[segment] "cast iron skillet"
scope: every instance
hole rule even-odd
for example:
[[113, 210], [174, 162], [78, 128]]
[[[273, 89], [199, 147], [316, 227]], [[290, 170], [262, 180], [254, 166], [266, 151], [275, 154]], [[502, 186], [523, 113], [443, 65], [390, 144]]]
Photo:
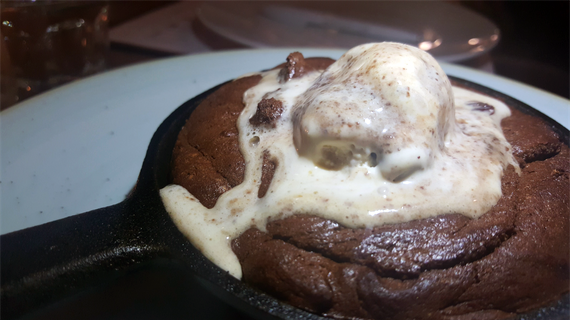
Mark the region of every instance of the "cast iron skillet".
[[[220, 269], [204, 257], [178, 230], [164, 209], [158, 191], [169, 183], [171, 155], [178, 133], [195, 107], [219, 86], [203, 93], [180, 106], [161, 124], [150, 142], [135, 189], [124, 201], [119, 204], [4, 235], [0, 238], [1, 272], [1, 293], [2, 319], [18, 318], [49, 305], [108, 279], [120, 277], [128, 270], [142, 263], [162, 259], [184, 264], [189, 272], [197, 275], [206, 288], [230, 304], [256, 318], [263, 319], [324, 319], [320, 317], [290, 306], [251, 288]], [[559, 134], [564, 143], [569, 144], [569, 131], [550, 118], [521, 102], [491, 89], [460, 79], [450, 77], [458, 85], [476, 90], [497, 98], [522, 111], [542, 118]], [[569, 294], [553, 305], [518, 317], [520, 319], [567, 319], [570, 312]]]

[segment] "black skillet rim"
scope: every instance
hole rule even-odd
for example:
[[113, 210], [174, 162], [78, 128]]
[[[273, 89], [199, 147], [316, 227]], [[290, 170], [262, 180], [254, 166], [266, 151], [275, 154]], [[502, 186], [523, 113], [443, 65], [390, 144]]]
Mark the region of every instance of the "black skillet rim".
[[[12, 318], [24, 316], [65, 299], [74, 293], [82, 292], [102, 281], [120, 277], [137, 265], [162, 259], [183, 264], [190, 274], [197, 275], [204, 286], [223, 300], [254, 317], [262, 319], [325, 319], [281, 302], [248, 286], [220, 269], [204, 257], [178, 230], [166, 212], [159, 195], [159, 189], [165, 186], [168, 182], [172, 149], [179, 131], [194, 108], [217, 87], [215, 87], [193, 98], [174, 111], [158, 128], [150, 143], [135, 190], [126, 200], [116, 205], [73, 216], [46, 224], [2, 235], [0, 243], [2, 257], [0, 261], [1, 283], [2, 318]], [[470, 88], [500, 99], [519, 110], [543, 118], [564, 141], [568, 145], [568, 130], [548, 117], [517, 100], [480, 85], [464, 80], [450, 77], [457, 85]], [[570, 310], [567, 294], [553, 305], [514, 318], [520, 319], [567, 319]]]
[[[291, 306], [253, 288], [234, 278], [208, 260], [196, 248], [192, 247], [188, 251], [190, 260], [184, 259], [195, 273], [200, 276], [205, 287], [230, 304], [257, 318], [270, 319], [328, 319]], [[151, 189], [158, 190], [167, 185], [170, 169], [171, 153], [178, 133], [191, 113], [196, 107], [207, 95], [221, 86], [220, 85], [185, 103], [171, 114], [158, 129], [151, 142], [141, 170], [139, 181], [141, 187], [148, 183], [152, 184]], [[474, 90], [500, 100], [522, 112], [541, 118], [557, 133], [564, 144], [569, 145], [569, 130], [541, 112], [518, 100], [490, 88], [457, 77], [449, 76], [454, 85]], [[567, 319], [570, 309], [569, 295], [567, 294], [553, 304], [534, 311], [516, 316], [515, 319]], [[153, 177], [148, 177], [151, 172]]]

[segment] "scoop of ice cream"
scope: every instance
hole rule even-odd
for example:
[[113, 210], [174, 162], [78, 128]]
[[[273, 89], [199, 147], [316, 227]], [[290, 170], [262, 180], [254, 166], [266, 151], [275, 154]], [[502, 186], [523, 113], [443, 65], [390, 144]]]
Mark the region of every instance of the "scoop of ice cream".
[[301, 96], [294, 112], [294, 143], [300, 155], [312, 159], [316, 165], [326, 169], [337, 170], [347, 166], [364, 165], [377, 166], [386, 180], [397, 181], [431, 165], [434, 156], [443, 150], [445, 137], [454, 126], [454, 108], [451, 84], [442, 69], [431, 55], [415, 47], [394, 43], [375, 43], [362, 45], [351, 49], [325, 71], [310, 89]]
[[[244, 108], [236, 123], [239, 134], [239, 149], [246, 165], [243, 182], [222, 194], [212, 209], [203, 206], [199, 199], [182, 187], [171, 184], [160, 191], [165, 207], [180, 230], [213, 262], [236, 277], [241, 278], [241, 266], [230, 245], [231, 241], [250, 228], [265, 230], [266, 223], [299, 214], [315, 215], [348, 227], [370, 229], [378, 226], [455, 213], [477, 218], [494, 207], [501, 196], [501, 175], [508, 166], [517, 164], [511, 153], [512, 148], [502, 133], [499, 123], [511, 113], [503, 102], [475, 92], [451, 86], [443, 72], [431, 56], [413, 47], [390, 43], [364, 45], [351, 50], [326, 70], [317, 67], [301, 69], [303, 62], [299, 54], [291, 55], [283, 72], [276, 68], [262, 73], [260, 82], [243, 93]], [[225, 106], [226, 100], [220, 95], [210, 95], [217, 106]], [[215, 118], [218, 113], [212, 111], [209, 115]], [[198, 107], [210, 108], [210, 103]]]

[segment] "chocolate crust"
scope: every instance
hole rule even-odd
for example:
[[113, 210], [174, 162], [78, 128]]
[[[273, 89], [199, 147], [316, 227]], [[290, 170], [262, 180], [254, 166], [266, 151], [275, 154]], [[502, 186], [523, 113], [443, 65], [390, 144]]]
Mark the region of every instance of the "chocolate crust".
[[551, 130], [547, 124], [541, 121], [536, 121], [534, 117], [523, 113], [513, 108], [511, 117], [505, 118], [502, 122], [503, 130], [504, 134], [508, 141], [517, 141], [513, 146], [513, 154], [521, 166], [525, 166], [528, 163], [541, 160], [544, 160], [553, 156], [560, 152], [561, 144], [558, 135]]
[[[232, 241], [232, 247], [241, 263], [245, 282], [290, 304], [315, 313], [338, 318], [395, 319], [505, 319], [544, 305], [557, 299], [569, 289], [569, 215], [570, 157], [568, 148], [542, 120], [512, 108], [512, 116], [502, 120], [503, 130], [522, 169], [522, 176], [517, 175], [512, 167], [508, 169], [502, 181], [503, 198], [489, 212], [475, 220], [456, 214], [452, 214], [370, 229], [350, 229], [331, 221], [312, 216], [298, 215], [270, 222], [265, 233], [253, 227]], [[201, 198], [187, 187], [204, 205], [208, 200], [212, 207], [218, 196], [229, 189], [222, 189], [217, 196], [207, 191], [216, 187], [231, 188], [231, 184], [217, 184], [214, 174], [208, 178], [209, 167], [190, 158], [178, 161], [178, 170], [172, 170], [175, 177], [185, 166], [192, 165], [201, 170], [203, 179], [193, 179], [202, 193]], [[199, 131], [205, 120], [218, 118], [213, 111], [204, 110], [204, 117], [193, 120], [189, 119], [186, 127], [195, 126]], [[248, 87], [230, 83], [229, 91], [239, 91], [239, 98]], [[226, 92], [215, 98], [231, 101], [228, 97], [236, 97]], [[216, 131], [234, 130], [234, 122]], [[194, 143], [193, 147], [202, 155], [201, 145]], [[179, 135], [190, 141], [190, 132]]]
[[[233, 248], [242, 264], [245, 281], [269, 293], [307, 310], [335, 317], [353, 317], [377, 319], [443, 319], [488, 317], [492, 319], [499, 319], [530, 310], [557, 299], [568, 290], [568, 237], [569, 233], [568, 214], [569, 159], [568, 148], [564, 147], [563, 152], [552, 158], [527, 164], [520, 178], [510, 170], [503, 184], [504, 196], [494, 208], [479, 219], [474, 220], [458, 215], [449, 215], [368, 229], [353, 229], [345, 228], [332, 221], [310, 216], [298, 215], [269, 223], [266, 234], [252, 228], [233, 241]], [[299, 293], [303, 295], [303, 303], [297, 302]], [[311, 282], [299, 275], [311, 275]], [[345, 306], [346, 301], [352, 301], [350, 309]]]
[[[236, 123], [239, 116], [244, 107], [243, 100], [243, 93], [248, 89], [256, 85], [261, 79], [261, 75], [255, 75], [238, 79], [226, 84], [206, 98], [191, 115], [180, 132], [174, 148], [172, 157], [171, 182], [185, 188], [205, 206], [209, 208], [214, 207], [219, 196], [242, 182], [244, 177], [245, 164], [239, 148], [238, 133]], [[303, 72], [311, 70], [323, 70], [335, 61], [328, 58], [307, 58], [301, 62], [304, 67]], [[263, 167], [265, 180], [262, 189], [270, 187], [266, 177], [272, 177], [276, 163], [268, 162]], [[275, 68], [287, 67], [285, 63]], [[266, 193], [260, 190], [259, 195]]]
[[236, 122], [243, 108], [243, 93], [249, 88], [256, 85], [260, 80], [262, 76], [256, 75], [236, 80], [223, 86], [205, 99], [191, 115], [180, 132], [173, 151], [172, 174], [172, 183], [180, 185], [185, 188], [201, 202], [206, 208], [212, 208], [215, 204], [220, 195], [243, 181], [245, 166], [244, 160], [239, 149], [238, 133]]

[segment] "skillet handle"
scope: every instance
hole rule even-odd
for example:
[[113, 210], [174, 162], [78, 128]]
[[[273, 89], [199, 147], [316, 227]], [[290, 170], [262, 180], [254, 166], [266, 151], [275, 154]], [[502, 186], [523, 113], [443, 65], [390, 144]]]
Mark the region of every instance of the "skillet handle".
[[100, 285], [102, 280], [107, 280], [121, 276], [131, 265], [163, 256], [165, 252], [161, 245], [149, 243], [153, 237], [146, 236], [144, 227], [128, 199], [116, 205], [96, 210], [4, 235], [0, 238], [1, 272], [1, 289], [2, 319], [19, 317], [84, 289]]

